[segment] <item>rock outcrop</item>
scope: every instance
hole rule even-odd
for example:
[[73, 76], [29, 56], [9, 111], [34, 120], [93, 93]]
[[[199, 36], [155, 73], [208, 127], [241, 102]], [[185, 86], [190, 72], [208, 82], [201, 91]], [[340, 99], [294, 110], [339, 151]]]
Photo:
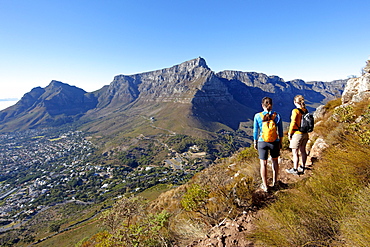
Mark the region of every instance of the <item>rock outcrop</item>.
[[250, 246], [254, 246], [252, 241], [247, 240], [246, 236], [246, 232], [250, 232], [255, 227], [252, 223], [252, 216], [246, 214], [241, 216], [234, 220], [227, 219], [219, 225], [216, 226], [211, 229], [209, 234], [205, 238], [195, 241], [186, 247], [196, 247], [219, 246], [241, 246], [245, 247]]
[[349, 79], [345, 88], [342, 95], [342, 103], [344, 104], [352, 102], [359, 102], [365, 99], [370, 98], [370, 59], [369, 61], [368, 59], [367, 64], [363, 70], [363, 75], [357, 78], [353, 78]]
[[310, 155], [311, 161], [318, 160], [322, 159], [322, 155], [325, 149], [327, 149], [329, 146], [326, 142], [322, 137], [318, 137], [320, 138], [317, 138], [312, 147], [310, 151]]

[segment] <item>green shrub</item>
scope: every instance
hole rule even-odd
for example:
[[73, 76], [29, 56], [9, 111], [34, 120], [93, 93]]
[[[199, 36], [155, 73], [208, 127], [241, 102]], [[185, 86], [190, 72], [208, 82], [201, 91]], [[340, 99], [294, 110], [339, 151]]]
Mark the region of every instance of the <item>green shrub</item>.
[[188, 211], [192, 211], [197, 212], [205, 216], [209, 216], [208, 211], [206, 205], [209, 198], [208, 195], [209, 195], [209, 191], [205, 189], [201, 188], [199, 184], [192, 184], [185, 194], [184, 193], [183, 197], [181, 201], [181, 204], [184, 209]]
[[290, 145], [289, 137], [288, 136], [284, 136], [282, 142], [282, 149], [284, 150], [288, 150]]
[[341, 123], [346, 123], [353, 122], [353, 121], [355, 118], [353, 106], [349, 105], [345, 106], [340, 106], [336, 108], [335, 108], [333, 116], [335, 120]]
[[87, 247], [90, 246], [134, 246], [141, 247], [152, 246], [168, 246], [169, 240], [168, 222], [171, 215], [165, 211], [157, 213], [148, 213], [145, 208], [145, 203], [142, 197], [133, 197], [131, 198], [124, 198], [116, 202], [112, 208], [104, 213], [101, 218], [103, 225], [108, 227], [108, 231], [103, 231], [86, 240], [79, 244], [79, 246]]
[[[370, 107], [368, 104], [367, 107], [365, 111], [358, 114], [361, 115], [357, 118], [355, 122], [352, 122], [348, 124], [347, 129], [358, 136], [359, 138], [359, 142], [362, 144], [366, 145], [370, 145]], [[356, 111], [359, 111], [358, 107], [357, 107]]]
[[60, 230], [61, 224], [62, 223], [53, 222], [55, 223], [51, 223], [49, 226], [49, 232], [58, 232]]
[[258, 153], [257, 150], [253, 149], [255, 148], [251, 146], [244, 149], [237, 154], [237, 158], [236, 161], [239, 162], [245, 162], [253, 158], [257, 158], [258, 157]]
[[366, 129], [368, 130], [366, 130], [359, 134], [360, 140], [360, 142], [361, 144], [370, 145], [370, 130]]

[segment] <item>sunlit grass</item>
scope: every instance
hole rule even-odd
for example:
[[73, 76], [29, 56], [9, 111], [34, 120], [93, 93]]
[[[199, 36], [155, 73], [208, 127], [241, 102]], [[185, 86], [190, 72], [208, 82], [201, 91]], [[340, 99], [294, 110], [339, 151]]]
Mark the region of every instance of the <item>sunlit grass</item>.
[[32, 139], [38, 139], [46, 137], [44, 136], [34, 136], [36, 137], [32, 137]]
[[350, 213], [342, 220], [341, 225], [342, 237], [345, 239], [348, 246], [367, 246], [370, 242], [370, 207], [369, 203], [370, 199], [370, 187], [366, 185], [366, 187], [360, 190], [357, 195], [352, 202], [354, 210]]
[[150, 201], [152, 201], [157, 198], [158, 198], [158, 196], [164, 192], [169, 190], [173, 188], [173, 185], [171, 184], [158, 184], [138, 194], [138, 196], [140, 196]]
[[[297, 184], [295, 189], [281, 195], [277, 201], [269, 206], [258, 220], [258, 228], [250, 237], [254, 238], [258, 246], [368, 246], [364, 243], [369, 243], [370, 236], [369, 211], [368, 201], [370, 194], [368, 187], [370, 180], [370, 169], [368, 159], [370, 155], [370, 145], [360, 145], [358, 136], [348, 128], [349, 123], [339, 123], [329, 118], [322, 125], [331, 127], [330, 131], [323, 132], [325, 140], [332, 145], [325, 151], [323, 159], [315, 165], [312, 177], [302, 183]], [[354, 106], [354, 111], [360, 115], [367, 109], [364, 104]]]
[[75, 244], [81, 240], [81, 239], [90, 237], [99, 232], [103, 230], [102, 229], [99, 224], [98, 221], [94, 220], [96, 221], [89, 222], [79, 227], [77, 227], [68, 231], [60, 233], [55, 236], [40, 243], [38, 244], [33, 245], [39, 247], [66, 246], [75, 246]]
[[57, 141], [63, 139], [60, 137], [58, 138], [49, 139], [49, 141], [54, 142], [52, 141]]

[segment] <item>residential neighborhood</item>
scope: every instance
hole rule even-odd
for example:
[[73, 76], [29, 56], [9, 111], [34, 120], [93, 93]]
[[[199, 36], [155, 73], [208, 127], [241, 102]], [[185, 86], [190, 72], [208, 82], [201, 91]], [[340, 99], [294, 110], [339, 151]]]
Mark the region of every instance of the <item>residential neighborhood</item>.
[[[94, 145], [89, 141], [83, 138], [82, 132], [78, 131], [70, 131], [63, 133], [54, 133], [49, 129], [42, 130], [32, 130], [0, 135], [0, 219], [5, 220], [19, 220], [35, 213], [47, 205], [38, 200], [43, 197], [51, 197], [51, 191], [55, 190], [59, 185], [65, 186], [75, 177], [79, 177], [87, 172], [92, 171], [100, 175], [108, 175], [110, 171], [104, 170], [101, 167], [89, 165], [83, 162], [91, 155], [94, 150]], [[58, 200], [50, 200], [49, 203], [55, 203], [66, 198], [58, 198]], [[73, 194], [71, 191], [65, 190], [67, 192]]]
[[140, 192], [159, 183], [180, 184], [184, 182], [194, 174], [198, 166], [196, 160], [193, 165], [188, 164], [188, 160], [192, 158], [199, 161], [206, 153], [197, 151], [197, 146], [192, 147], [192, 152], [180, 154], [168, 147], [168, 156], [161, 166], [140, 166], [135, 169], [126, 166], [103, 164], [106, 157], [96, 155], [96, 147], [82, 131], [57, 131], [50, 129], [41, 129], [39, 130], [30, 130], [0, 135], [0, 232], [10, 230], [9, 226], [17, 226], [42, 210], [58, 203], [74, 200], [86, 203], [95, 203], [120, 194]]

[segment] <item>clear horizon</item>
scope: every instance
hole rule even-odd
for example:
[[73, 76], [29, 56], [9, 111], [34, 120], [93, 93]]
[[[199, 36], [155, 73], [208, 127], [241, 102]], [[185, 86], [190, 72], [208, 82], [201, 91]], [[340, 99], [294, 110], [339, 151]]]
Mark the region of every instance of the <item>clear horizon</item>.
[[0, 100], [0, 111], [7, 108], [8, 107], [9, 107], [17, 103], [18, 100], [8, 101], [6, 101]]
[[0, 1], [0, 20], [2, 24], [0, 44], [0, 99], [11, 98], [19, 99], [34, 87], [45, 87], [54, 79], [83, 89], [88, 92], [92, 92], [110, 83], [114, 76], [121, 74], [130, 75], [169, 67], [200, 56], [204, 58], [211, 69], [216, 72], [227, 70], [252, 71], [281, 77], [286, 81], [297, 79], [308, 81], [330, 81], [338, 79], [346, 79], [351, 75], [359, 76], [370, 54], [370, 33], [366, 31], [370, 22], [369, 8], [370, 2], [362, 0], [342, 1], [311, 1], [307, 2], [290, 0], [280, 1], [220, 1], [190, 0], [185, 2], [164, 0], [154, 1], [121, 1], [115, 0], [107, 2], [82, 0], [78, 1], [51, 1], [43, 0], [27, 1], [23, 0], [7, 1]]

